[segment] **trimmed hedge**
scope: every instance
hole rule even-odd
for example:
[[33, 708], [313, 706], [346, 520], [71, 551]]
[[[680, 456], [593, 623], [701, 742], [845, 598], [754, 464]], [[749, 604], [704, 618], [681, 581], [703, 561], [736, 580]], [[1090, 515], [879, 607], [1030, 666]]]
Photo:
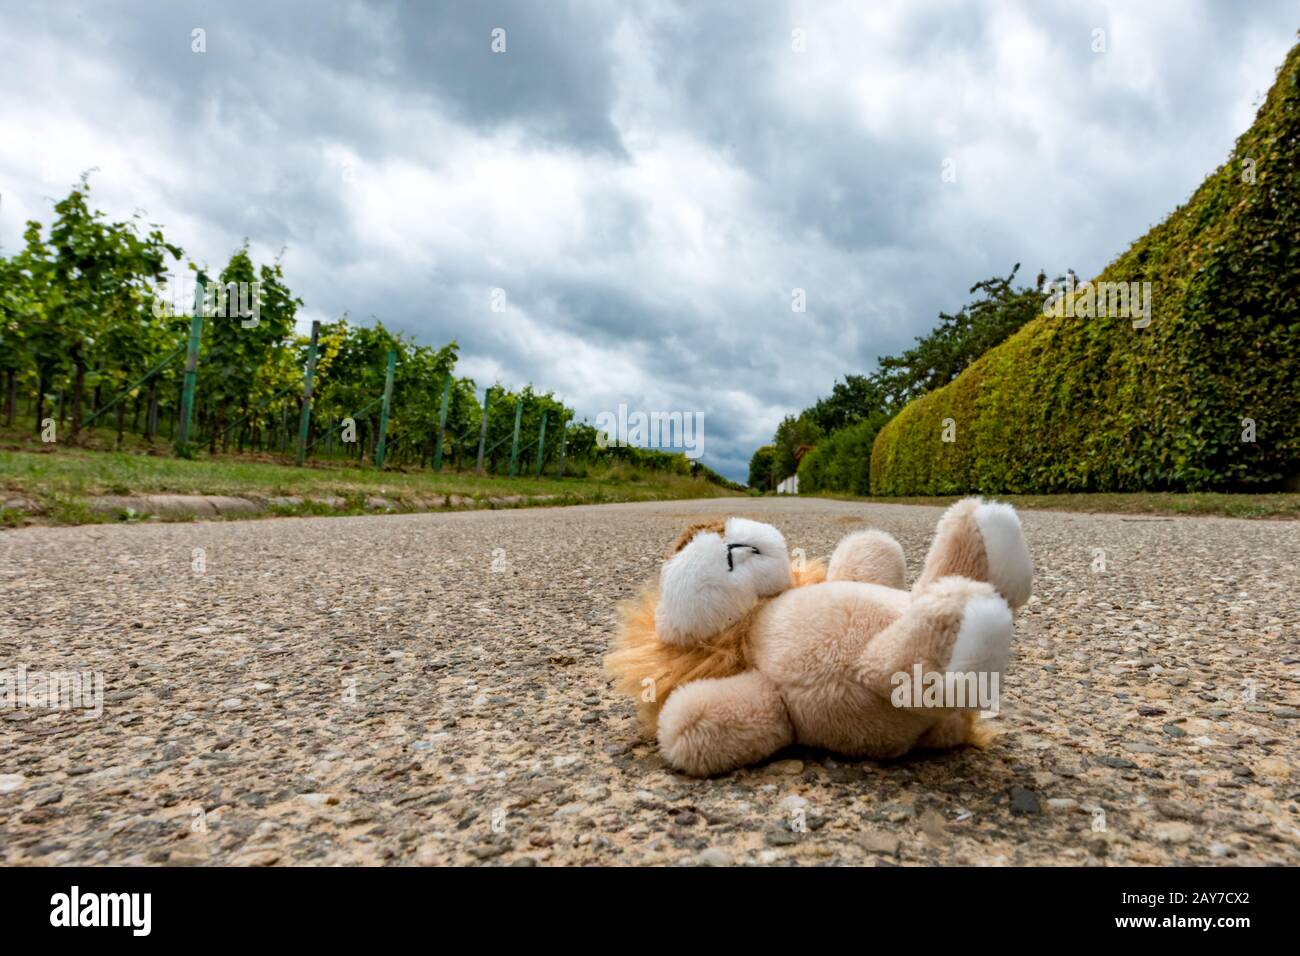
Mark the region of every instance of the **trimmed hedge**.
[[834, 491], [866, 496], [870, 493], [870, 460], [874, 441], [879, 430], [888, 418], [884, 412], [878, 413], [834, 432], [803, 457], [798, 467], [799, 491], [804, 494], [825, 491]]
[[[1095, 281], [1152, 282], [1151, 325], [1136, 329], [1128, 317], [1070, 318], [1038, 316], [947, 385], [910, 403], [877, 435], [871, 459], [871, 488], [875, 495], [1222, 489], [1258, 489], [1278, 485], [1300, 472], [1300, 49], [1292, 48], [1252, 128], [1240, 137], [1230, 161], [1206, 179], [1192, 198], [1110, 264]], [[1256, 442], [1242, 442], [1245, 418], [1255, 421]], [[955, 442], [942, 441], [945, 418], [955, 425]]]

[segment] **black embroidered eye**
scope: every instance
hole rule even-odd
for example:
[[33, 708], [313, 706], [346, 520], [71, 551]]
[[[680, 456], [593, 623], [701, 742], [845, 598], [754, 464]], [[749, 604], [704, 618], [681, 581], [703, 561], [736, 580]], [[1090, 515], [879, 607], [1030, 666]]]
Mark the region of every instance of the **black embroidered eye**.
[[729, 572], [734, 570], [732, 555], [732, 550], [738, 548], [747, 548], [756, 555], [761, 554], [760, 550], [756, 547], [751, 545], [740, 543], [726, 544], [727, 552], [727, 560]]

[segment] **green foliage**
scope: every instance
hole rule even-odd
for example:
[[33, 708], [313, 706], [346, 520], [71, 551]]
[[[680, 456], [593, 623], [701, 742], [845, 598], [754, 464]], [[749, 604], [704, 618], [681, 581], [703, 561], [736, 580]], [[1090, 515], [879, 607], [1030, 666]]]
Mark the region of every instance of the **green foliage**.
[[[972, 301], [952, 315], [940, 312], [939, 325], [903, 354], [881, 357], [878, 370], [870, 375], [848, 375], [812, 407], [781, 423], [768, 469], [778, 480], [794, 471], [794, 454], [800, 445], [815, 445], [798, 464], [801, 492], [842, 492], [867, 495], [870, 482], [871, 444], [885, 422], [907, 401], [949, 382], [983, 354], [1033, 318], [1041, 306], [1045, 276], [1041, 273], [1034, 287], [1013, 285], [1021, 264], [1016, 263], [1007, 277], [988, 278], [971, 286]], [[750, 485], [754, 483], [754, 465], [750, 465]]]
[[[336, 448], [350, 457], [364, 458], [373, 453], [377, 440], [389, 350], [397, 353], [388, 430], [388, 453], [391, 460], [423, 461], [432, 456], [442, 389], [457, 360], [458, 347], [455, 341], [439, 349], [417, 344], [406, 335], [389, 331], [379, 320], [372, 327], [352, 325], [346, 316], [321, 327], [312, 423], [321, 439], [330, 431], [329, 444], [317, 444], [317, 455]], [[477, 423], [477, 406], [473, 401], [473, 383], [467, 380], [454, 380], [449, 400], [448, 432], [455, 432], [471, 414]], [[343, 420], [350, 418], [356, 422], [357, 442], [345, 446], [340, 440]], [[298, 339], [296, 369], [305, 365], [308, 340]]]
[[873, 381], [883, 398], [882, 406], [896, 410], [915, 398], [946, 385], [991, 348], [1001, 343], [1039, 313], [1043, 302], [1045, 275], [1040, 274], [1034, 286], [1017, 288], [1012, 284], [1020, 267], [1018, 262], [1006, 278], [993, 277], [977, 283], [968, 291], [979, 296], [955, 314], [941, 313], [939, 326], [927, 335], [917, 338], [917, 345], [900, 355], [881, 358]]
[[775, 448], [771, 445], [765, 445], [757, 449], [752, 456], [749, 465], [747, 484], [751, 488], [760, 491], [770, 490], [774, 484], [772, 474]]
[[604, 448], [600, 448], [603, 432], [584, 420], [570, 425], [567, 431], [565, 475], [581, 477], [604, 473], [605, 469], [612, 469], [614, 473], [630, 477], [642, 470], [665, 473], [682, 477], [701, 478], [719, 486], [733, 490], [740, 490], [742, 486], [730, 481], [698, 461], [692, 461], [679, 452], [671, 452], [628, 445], [608, 444]]
[[746, 491], [746, 486], [730, 480], [697, 460], [690, 463], [690, 473], [691, 477], [705, 480], [712, 484], [734, 491]]
[[853, 428], [822, 455], [810, 451], [799, 465], [800, 491], [850, 491], [865, 494], [871, 448], [860, 448], [864, 435], [873, 438], [883, 423], [909, 400], [952, 381], [986, 351], [1004, 340], [1036, 315], [1042, 305], [1045, 276], [1041, 274], [1033, 287], [1016, 287], [1013, 282], [1021, 266], [1017, 263], [1008, 276], [982, 280], [969, 290], [976, 297], [955, 314], [941, 313], [938, 327], [916, 340], [918, 344], [900, 355], [879, 358], [877, 371], [869, 375], [848, 375], [834, 386], [831, 393], [795, 418], [787, 418], [778, 430], [772, 467], [779, 479], [794, 472], [797, 445], [835, 440], [841, 431]]
[[799, 463], [798, 472], [800, 493], [811, 493], [827, 491], [866, 495], [870, 493], [870, 465], [872, 446], [879, 430], [888, 420], [888, 413], [877, 410], [864, 419], [835, 432], [805, 455]]
[[22, 366], [21, 358], [26, 350], [25, 331], [28, 327], [27, 320], [31, 306], [25, 299], [25, 289], [18, 261], [0, 258], [0, 370], [17, 372]]
[[774, 436], [772, 468], [778, 482], [787, 476], [794, 474], [797, 466], [796, 453], [801, 446], [817, 444], [823, 436], [823, 431], [808, 411], [804, 411], [798, 417], [787, 416], [778, 427]]
[[[488, 472], [505, 474], [509, 472], [516, 417], [516, 407], [520, 407], [519, 449], [516, 474], [531, 474], [535, 462], [536, 446], [543, 414], [547, 417], [547, 443], [543, 461], [543, 469], [558, 457], [559, 441], [562, 425], [574, 414], [549, 393], [535, 393], [531, 385], [514, 393], [498, 384], [490, 392], [485, 460]], [[473, 434], [473, 451], [477, 451], [477, 429]], [[615, 461], [621, 456], [610, 456]]]
[[806, 413], [823, 432], [829, 434], [854, 423], [888, 407], [890, 403], [878, 378], [878, 374], [868, 375], [848, 374], [843, 382], [835, 382], [831, 395], [818, 400]]
[[[877, 495], [1151, 490], [1262, 489], [1277, 486], [1300, 468], [1300, 242], [1300, 50], [1293, 47], [1253, 126], [1241, 136], [1229, 161], [1208, 177], [1191, 198], [1107, 267], [1096, 281], [1153, 283], [1151, 325], [1137, 329], [1129, 317], [1060, 318], [1041, 314], [947, 385], [909, 404], [877, 437], [872, 458], [872, 490]], [[939, 440], [945, 418], [956, 426], [956, 442]], [[1257, 442], [1243, 442], [1244, 418], [1255, 421]]]
[[[232, 257], [208, 292], [216, 314], [206, 317], [198, 368], [199, 419], [207, 422], [210, 451], [215, 449], [218, 441], [228, 445], [232, 424], [249, 421], [261, 405], [302, 378], [291, 346], [298, 308], [303, 304], [287, 288], [279, 262], [256, 269], [245, 244]], [[253, 317], [240, 314], [234, 300], [238, 293], [234, 287], [253, 288], [256, 282], [259, 308]], [[259, 417], [249, 423], [254, 428], [265, 423]], [[237, 441], [243, 432], [234, 434]]]
[[71, 377], [64, 387], [72, 394], [65, 406], [74, 434], [82, 423], [86, 389], [103, 385], [106, 376], [114, 382], [123, 362], [133, 363], [151, 354], [155, 330], [151, 326], [154, 288], [165, 272], [167, 256], [178, 259], [182, 251], [167, 242], [156, 225], [142, 234], [138, 215], [127, 222], [111, 222], [90, 207], [88, 175], [84, 175], [68, 196], [54, 205], [56, 217], [45, 238], [38, 222], [29, 222], [24, 233], [25, 248], [5, 265], [5, 291], [0, 299], [6, 322], [0, 367], [27, 380], [37, 393], [35, 423], [38, 430], [43, 417], [46, 391], [58, 380]]
[[[97, 412], [130, 389], [115, 405], [118, 448], [123, 445], [127, 421], [151, 445], [159, 435], [158, 424], [177, 422], [184, 362], [178, 358], [155, 371], [186, 342], [190, 317], [174, 314], [165, 294], [166, 261], [183, 255], [154, 225], [143, 231], [139, 219], [113, 223], [89, 205], [89, 182], [85, 176], [54, 208], [55, 219], [46, 235], [39, 222], [28, 222], [22, 251], [0, 261], [0, 380], [6, 420], [14, 416], [8, 399], [22, 392], [38, 429], [47, 413], [58, 418], [60, 439], [70, 416], [72, 441], [94, 443], [93, 429], [77, 437], [79, 423], [108, 424]], [[434, 349], [382, 324], [354, 325], [346, 315], [321, 327], [309, 439], [313, 457], [372, 462], [377, 448], [388, 354], [397, 353], [384, 461], [396, 467], [431, 464], [435, 457], [444, 386], [450, 381], [442, 456], [444, 469], [475, 468], [483, 413], [480, 389], [472, 379], [456, 376], [457, 342]], [[295, 332], [302, 301], [290, 291], [280, 263], [255, 264], [246, 241], [207, 285], [194, 413], [195, 431], [176, 455], [188, 459], [227, 450], [290, 454], [296, 444], [309, 339]], [[650, 472], [687, 479], [699, 477], [725, 488], [739, 487], [684, 455], [637, 448], [600, 448], [593, 426], [573, 422], [574, 412], [553, 395], [528, 385], [514, 392], [496, 383], [488, 392], [485, 470], [501, 476], [510, 471], [517, 407], [520, 411], [516, 473], [535, 474], [540, 440], [543, 472], [554, 475], [564, 446], [565, 473], [605, 475], [618, 468], [639, 481]], [[346, 418], [355, 421], [355, 442], [340, 441]]]
[[1035, 316], [1042, 305], [1045, 276], [1040, 274], [1033, 287], [1013, 285], [1021, 264], [1015, 264], [1008, 276], [989, 278], [975, 284], [969, 291], [977, 297], [954, 314], [940, 313], [938, 327], [916, 340], [917, 344], [900, 355], [880, 357], [877, 371], [869, 375], [846, 375], [843, 382], [836, 382], [830, 395], [821, 399], [805, 412], [827, 435], [883, 411], [893, 413], [916, 397], [947, 384], [984, 353], [1007, 338]]

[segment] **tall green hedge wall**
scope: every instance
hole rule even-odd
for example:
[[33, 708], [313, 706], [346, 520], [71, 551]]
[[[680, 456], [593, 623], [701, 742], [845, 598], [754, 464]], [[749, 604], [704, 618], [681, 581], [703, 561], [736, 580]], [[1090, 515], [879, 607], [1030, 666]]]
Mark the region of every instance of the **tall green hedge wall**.
[[[1300, 471], [1300, 47], [1292, 48], [1253, 126], [1240, 137], [1228, 162], [1207, 178], [1191, 198], [1107, 267], [1095, 281], [1151, 282], [1151, 322], [1141, 329], [1128, 317], [1037, 317], [947, 385], [907, 405], [877, 436], [871, 459], [871, 489], [877, 495], [1151, 490], [1260, 489], [1282, 485]], [[1243, 441], [1244, 418], [1254, 421], [1255, 442]]]

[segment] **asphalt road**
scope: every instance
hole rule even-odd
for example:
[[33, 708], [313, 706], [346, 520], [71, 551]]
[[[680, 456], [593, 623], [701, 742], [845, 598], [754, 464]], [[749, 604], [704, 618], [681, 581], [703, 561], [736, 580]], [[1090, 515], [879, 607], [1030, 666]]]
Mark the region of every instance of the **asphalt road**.
[[[633, 705], [612, 695], [600, 670], [617, 603], [650, 578], [681, 527], [709, 515], [736, 513], [771, 521], [810, 555], [827, 555], [840, 535], [869, 523], [897, 535], [916, 574], [939, 509], [798, 499], [725, 500], [396, 516], [42, 528], [0, 532], [0, 670], [36, 683], [48, 672], [86, 671], [86, 710], [0, 706], [0, 862], [7, 864], [643, 864], [1300, 864], [1300, 683], [1300, 524], [1199, 518], [1144, 518], [1032, 512], [1022, 515], [1037, 568], [1034, 599], [1020, 619], [995, 742], [987, 749], [864, 763], [796, 747], [762, 765], [704, 782], [674, 774], [638, 734]], [[102, 712], [96, 717], [92, 688], [102, 678]]]

